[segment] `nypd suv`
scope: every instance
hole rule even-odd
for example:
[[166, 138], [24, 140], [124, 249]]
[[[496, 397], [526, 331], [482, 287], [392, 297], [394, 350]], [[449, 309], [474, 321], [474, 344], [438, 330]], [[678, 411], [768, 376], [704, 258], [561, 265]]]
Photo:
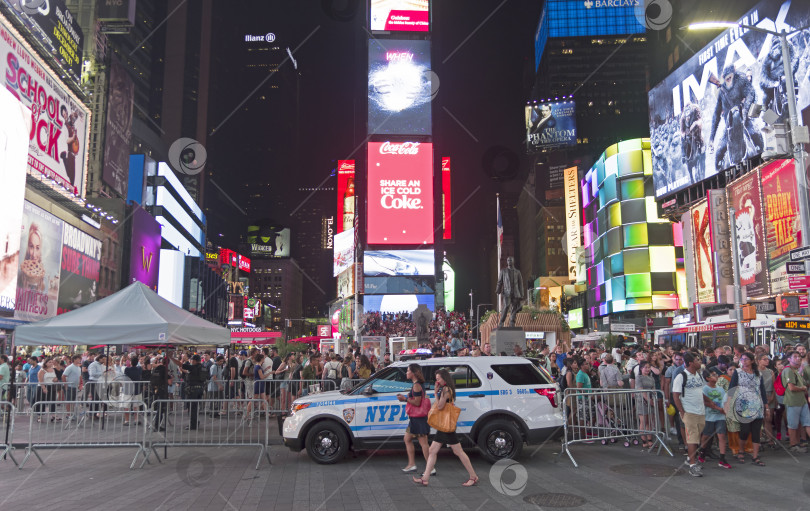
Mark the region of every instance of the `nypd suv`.
[[[426, 380], [424, 385], [432, 403], [435, 398], [435, 374], [438, 369], [445, 368], [450, 372], [456, 387], [456, 404], [461, 410], [456, 429], [466, 446], [476, 445], [490, 462], [517, 457], [525, 443], [535, 443], [561, 432], [564, 419], [559, 405], [558, 386], [544, 369], [536, 367], [531, 361], [520, 357], [483, 357], [434, 358], [418, 361]], [[325, 464], [336, 463], [344, 457], [349, 449], [404, 448], [402, 439], [409, 421], [405, 405], [397, 400], [397, 394], [408, 394], [413, 383], [405, 377], [408, 362], [398, 362], [379, 371], [349, 391], [334, 391], [298, 398], [292, 405], [292, 414], [283, 422], [283, 443], [295, 452], [305, 449], [315, 462]]]

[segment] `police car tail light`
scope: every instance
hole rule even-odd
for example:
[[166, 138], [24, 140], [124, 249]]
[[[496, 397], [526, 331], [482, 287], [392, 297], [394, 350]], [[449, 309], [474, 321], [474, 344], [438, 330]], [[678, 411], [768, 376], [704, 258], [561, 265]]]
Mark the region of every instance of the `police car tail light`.
[[548, 398], [552, 407], [556, 407], [556, 389], [552, 388], [537, 388], [533, 390], [540, 395]]
[[304, 403], [296, 404], [294, 403], [291, 408], [293, 412], [295, 412], [308, 408], [310, 405], [310, 403]]

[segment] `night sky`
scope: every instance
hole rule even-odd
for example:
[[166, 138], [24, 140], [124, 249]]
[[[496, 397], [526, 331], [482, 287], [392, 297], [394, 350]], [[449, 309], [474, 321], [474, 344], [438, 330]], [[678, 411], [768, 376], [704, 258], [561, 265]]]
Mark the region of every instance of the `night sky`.
[[[254, 183], [272, 183], [262, 202], [267, 216], [280, 223], [295, 226], [297, 219], [289, 215], [301, 202], [300, 187], [316, 187], [328, 177], [338, 159], [362, 158], [365, 138], [366, 45], [365, 2], [345, 0], [297, 2], [216, 2], [212, 51], [213, 64], [209, 111], [209, 134], [208, 145], [210, 178], [243, 209]], [[444, 0], [434, 3], [432, 26], [432, 69], [440, 81], [437, 95], [433, 102], [433, 139], [436, 155], [452, 157], [454, 209], [464, 202], [453, 218], [453, 241], [444, 248], [456, 271], [457, 309], [466, 310], [469, 290], [474, 288], [477, 302], [490, 302], [488, 253], [495, 245], [495, 192], [518, 193], [525, 179], [528, 162], [522, 151], [524, 106], [533, 82], [533, 41], [542, 3], [537, 0]], [[235, 247], [248, 218], [208, 184], [206, 202], [209, 209], [209, 237], [216, 243]], [[289, 46], [298, 65], [298, 77], [289, 60], [256, 91], [267, 73], [245, 67], [251, 61], [244, 35], [273, 32], [282, 51]], [[496, 155], [494, 167], [502, 170], [512, 153], [521, 166], [514, 180], [495, 182], [485, 156]], [[517, 235], [517, 226], [506, 224], [504, 229]]]

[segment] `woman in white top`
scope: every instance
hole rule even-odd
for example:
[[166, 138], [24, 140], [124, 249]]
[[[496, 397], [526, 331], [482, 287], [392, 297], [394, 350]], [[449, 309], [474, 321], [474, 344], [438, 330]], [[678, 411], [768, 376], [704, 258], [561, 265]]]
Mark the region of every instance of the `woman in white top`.
[[[39, 380], [37, 402], [46, 401], [53, 401], [57, 400], [57, 387], [53, 384], [57, 382], [57, 377], [54, 366], [54, 362], [52, 358], [48, 358], [43, 362], [42, 367], [38, 373], [38, 382]], [[52, 415], [56, 409], [56, 404], [51, 404], [49, 409]], [[62, 420], [51, 415], [50, 422]], [[43, 412], [42, 406], [33, 411], [36, 412]]]

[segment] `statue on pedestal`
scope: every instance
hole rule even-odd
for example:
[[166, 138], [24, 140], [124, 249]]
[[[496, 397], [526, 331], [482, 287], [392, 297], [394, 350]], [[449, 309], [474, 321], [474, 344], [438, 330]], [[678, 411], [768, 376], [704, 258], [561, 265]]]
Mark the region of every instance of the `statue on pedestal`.
[[507, 257], [507, 267], [502, 269], [499, 274], [496, 291], [497, 294], [502, 294], [502, 309], [499, 324], [499, 328], [504, 326], [505, 321], [508, 311], [511, 311], [510, 320], [510, 327], [515, 327], [516, 315], [522, 306], [522, 302], [525, 296], [525, 289], [522, 276], [519, 270], [514, 267], [514, 257]]

